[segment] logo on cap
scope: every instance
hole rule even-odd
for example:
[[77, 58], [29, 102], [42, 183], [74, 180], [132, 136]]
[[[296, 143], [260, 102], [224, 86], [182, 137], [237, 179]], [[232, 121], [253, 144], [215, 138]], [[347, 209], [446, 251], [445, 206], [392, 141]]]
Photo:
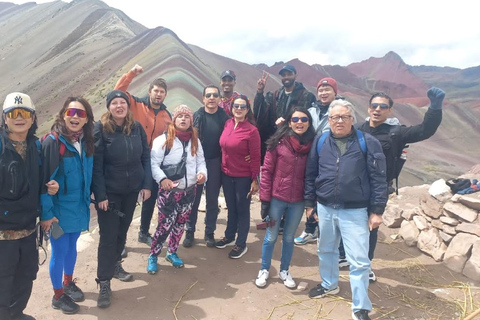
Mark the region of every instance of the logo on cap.
[[14, 104], [23, 104], [23, 102], [22, 97], [18, 95], [19, 96], [16, 96], [14, 100]]

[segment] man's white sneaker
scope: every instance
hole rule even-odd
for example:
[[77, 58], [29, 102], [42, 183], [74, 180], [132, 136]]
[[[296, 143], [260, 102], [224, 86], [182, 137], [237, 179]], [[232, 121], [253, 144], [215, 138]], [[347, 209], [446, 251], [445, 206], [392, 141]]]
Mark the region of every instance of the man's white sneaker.
[[265, 269], [261, 269], [263, 270], [260, 270], [257, 277], [255, 281], [256, 286], [259, 287], [263, 287], [266, 285], [268, 277], [269, 277], [269, 271]]
[[295, 282], [292, 278], [291, 275], [288, 270], [281, 270], [279, 274], [280, 279], [283, 281], [285, 286], [292, 289], [296, 287], [296, 283]]
[[314, 235], [316, 234], [307, 233], [304, 231], [303, 230], [302, 234], [294, 239], [294, 243], [297, 245], [303, 245], [310, 242], [314, 242], [317, 240], [317, 236]]
[[369, 276], [369, 282], [372, 283], [377, 281], [376, 275], [375, 274], [372, 269], [370, 269]]
[[339, 258], [339, 267], [340, 269], [343, 268], [349, 267], [350, 265], [346, 258]]

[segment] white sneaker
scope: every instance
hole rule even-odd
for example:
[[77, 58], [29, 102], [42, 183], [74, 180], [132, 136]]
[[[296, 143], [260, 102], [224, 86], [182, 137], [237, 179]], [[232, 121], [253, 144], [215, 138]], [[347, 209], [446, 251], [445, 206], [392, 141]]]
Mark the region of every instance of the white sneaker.
[[304, 231], [303, 230], [302, 234], [294, 239], [294, 243], [297, 245], [303, 245], [310, 242], [314, 242], [318, 240], [317, 239], [318, 235], [307, 233]]
[[292, 278], [291, 275], [288, 270], [281, 270], [279, 274], [280, 279], [283, 281], [285, 286], [289, 288], [294, 288], [296, 287], [296, 283], [295, 282]]
[[269, 276], [269, 271], [265, 269], [261, 269], [263, 270], [260, 270], [257, 277], [255, 281], [256, 286], [258, 287], [262, 287], [266, 286], [267, 280]]
[[372, 283], [377, 281], [377, 279], [375, 274], [372, 269], [370, 269], [369, 274], [369, 282]]
[[346, 258], [339, 258], [339, 267], [340, 269], [343, 268], [349, 267], [350, 265]]

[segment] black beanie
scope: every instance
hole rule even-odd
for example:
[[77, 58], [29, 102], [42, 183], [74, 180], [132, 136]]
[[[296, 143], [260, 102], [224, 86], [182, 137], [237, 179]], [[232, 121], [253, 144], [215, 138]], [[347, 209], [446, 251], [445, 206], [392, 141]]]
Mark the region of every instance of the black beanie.
[[129, 107], [130, 107], [130, 102], [129, 98], [125, 92], [118, 90], [113, 90], [107, 94], [106, 100], [107, 104], [106, 105], [107, 109], [108, 109], [112, 100], [118, 97], [122, 98], [126, 100]]

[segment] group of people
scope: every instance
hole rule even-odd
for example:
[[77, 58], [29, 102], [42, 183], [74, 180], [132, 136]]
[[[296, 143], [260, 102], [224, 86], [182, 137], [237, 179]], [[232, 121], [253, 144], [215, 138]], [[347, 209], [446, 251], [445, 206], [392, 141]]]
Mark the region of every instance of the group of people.
[[[283, 232], [279, 277], [288, 288], [295, 288], [296, 284], [289, 270], [295, 245], [318, 241], [319, 269], [323, 282], [309, 292], [311, 299], [338, 293], [339, 267], [346, 262], [350, 267], [353, 319], [367, 319], [371, 308], [368, 292], [369, 275], [374, 274], [370, 266], [377, 239], [377, 233], [393, 182], [402, 168], [402, 149], [408, 144], [426, 139], [433, 135], [441, 122], [444, 91], [433, 87], [426, 93], [432, 102], [422, 123], [411, 127], [401, 126], [395, 118], [390, 118], [394, 101], [384, 93], [375, 93], [369, 101], [368, 118], [364, 123], [355, 124], [354, 106], [338, 94], [338, 83], [332, 78], [321, 79], [317, 86], [317, 98], [296, 80], [295, 66], [285, 65], [279, 72], [283, 86], [278, 90], [264, 94], [268, 74], [264, 73], [257, 83], [257, 92], [252, 106], [248, 97], [235, 91], [236, 75], [231, 69], [221, 73], [219, 86], [207, 84], [202, 93], [203, 106], [194, 113], [187, 105], [179, 105], [170, 113], [164, 103], [167, 93], [167, 83], [162, 77], [152, 81], [146, 97], [140, 98], [130, 94], [128, 88], [135, 77], [143, 73], [143, 67], [136, 65], [123, 75], [106, 98], [107, 111], [95, 123], [91, 105], [82, 97], [68, 97], [57, 115], [49, 133], [39, 139], [35, 137], [37, 122], [34, 104], [28, 95], [17, 92], [9, 94], [4, 101], [0, 137], [0, 210], [0, 249], [13, 258], [0, 260], [0, 319], [34, 319], [24, 313], [38, 269], [38, 252], [36, 248], [36, 219], [40, 215], [40, 226], [49, 236], [52, 250], [49, 269], [53, 290], [52, 307], [68, 314], [76, 313], [85, 296], [73, 278], [77, 255], [76, 243], [81, 233], [89, 228], [91, 201], [95, 204], [100, 232], [96, 281], [99, 287], [98, 308], [110, 307], [112, 294], [111, 280], [132, 281], [134, 276], [122, 268], [122, 260], [128, 253], [125, 248], [126, 238], [137, 202], [142, 202], [141, 221], [138, 241], [151, 246], [146, 269], [149, 274], [158, 273], [158, 258], [168, 237], [166, 260], [178, 268], [185, 266], [177, 251], [184, 232], [183, 246], [187, 248], [194, 245], [199, 203], [204, 192], [206, 201], [204, 241], [207, 247], [225, 248], [232, 245], [228, 256], [236, 260], [247, 253], [251, 196], [260, 191], [261, 216], [268, 224], [262, 249], [262, 262], [255, 283], [258, 287], [266, 287], [275, 244], [279, 234]], [[215, 241], [219, 193], [222, 188], [228, 211], [227, 227], [223, 236]], [[158, 209], [158, 222], [152, 237], [149, 231], [155, 203]], [[305, 211], [305, 232], [294, 238]]]

